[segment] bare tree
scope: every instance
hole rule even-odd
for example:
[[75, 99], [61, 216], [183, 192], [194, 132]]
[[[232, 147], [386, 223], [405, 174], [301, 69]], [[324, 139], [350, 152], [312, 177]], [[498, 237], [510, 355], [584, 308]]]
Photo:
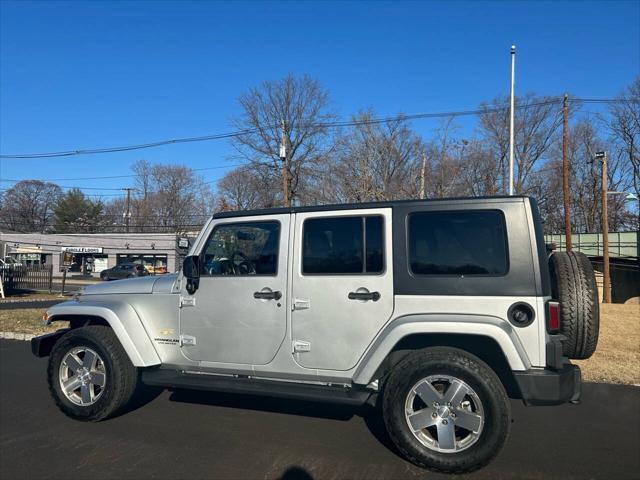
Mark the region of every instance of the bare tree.
[[462, 159], [466, 153], [468, 141], [455, 138], [454, 134], [457, 129], [453, 117], [448, 117], [435, 129], [433, 138], [427, 143], [426, 150], [429, 169], [427, 173], [427, 196], [431, 198], [442, 198], [472, 194], [473, 189], [466, 188], [461, 176]]
[[[517, 98], [516, 104], [519, 108], [515, 111], [514, 180], [514, 189], [516, 193], [526, 193], [528, 188], [528, 182], [532, 173], [546, 160], [545, 156], [552, 145], [558, 128], [562, 122], [561, 110], [558, 106], [558, 102], [549, 97], [540, 98], [528, 93], [526, 96]], [[508, 97], [499, 97], [488, 103], [483, 103], [480, 108], [485, 111], [480, 115], [480, 130], [482, 135], [496, 160], [496, 167], [500, 174], [501, 191], [506, 193], [508, 178], [509, 126], [509, 118]]]
[[281, 176], [281, 162], [279, 152], [282, 134], [281, 126], [284, 121], [287, 150], [286, 162], [289, 167], [290, 179], [289, 198], [294, 201], [304, 187], [304, 182], [307, 177], [307, 167], [327, 153], [331, 146], [328, 140], [328, 128], [325, 124], [334, 120], [335, 116], [329, 108], [329, 94], [318, 82], [307, 75], [298, 78], [290, 74], [281, 80], [264, 82], [258, 87], [251, 89], [238, 98], [242, 111], [241, 117], [233, 119], [234, 126], [245, 133], [232, 139], [232, 143], [241, 159], [251, 162], [253, 168], [261, 171], [264, 178], [268, 178], [273, 185], [282, 185]]
[[0, 199], [0, 225], [4, 228], [18, 232], [44, 232], [52, 227], [53, 211], [58, 200], [62, 193], [61, 189], [57, 184], [35, 180], [26, 180], [17, 183], [7, 190]]
[[457, 170], [459, 173], [459, 177], [464, 187], [461, 193], [473, 196], [490, 196], [498, 194], [499, 171], [496, 167], [496, 162], [491, 152], [481, 140], [474, 139], [469, 141], [465, 140], [460, 140], [461, 148], [461, 152], [460, 159]]
[[[145, 161], [139, 161], [134, 164], [133, 169], [136, 175], [134, 182], [137, 187], [132, 195], [130, 207], [131, 215], [129, 232], [179, 232], [197, 230], [214, 210], [214, 198], [209, 185], [190, 168], [178, 165], [166, 164], [152, 165]], [[126, 209], [125, 198], [117, 198], [105, 205], [104, 224], [114, 231], [124, 231], [123, 218]]]
[[175, 165], [154, 165], [151, 169], [151, 177], [153, 181], [153, 191], [147, 195], [151, 199], [154, 217], [153, 222], [164, 231], [186, 231], [196, 229], [198, 224], [204, 223], [204, 220], [196, 220], [202, 214], [206, 215], [212, 212], [212, 199], [210, 190], [201, 177], [195, 174], [191, 168]]
[[274, 189], [268, 178], [261, 175], [263, 171], [257, 171], [249, 167], [242, 166], [235, 169], [226, 174], [217, 184], [218, 195], [220, 196], [219, 203], [221, 209], [226, 210], [246, 210], [260, 208], [274, 207], [278, 205], [278, 200], [279, 192]]
[[640, 75], [618, 97], [619, 102], [612, 105], [610, 109], [611, 119], [610, 127], [614, 141], [620, 148], [631, 169], [632, 181], [633, 187], [637, 196], [640, 196]]
[[416, 197], [418, 191], [417, 180], [417, 167], [423, 147], [419, 138], [402, 118], [381, 123], [371, 122], [374, 118], [373, 112], [367, 110], [353, 117], [353, 121], [358, 123], [337, 139], [335, 151], [324, 172], [324, 182], [332, 186], [331, 190], [324, 193], [334, 197], [329, 200], [355, 202], [374, 201]]
[[[604, 150], [615, 153], [609, 156], [608, 167], [608, 178], [609, 190], [625, 189], [629, 178], [625, 168], [626, 164], [624, 157], [614, 152], [613, 146], [600, 136], [597, 129], [597, 124], [591, 117], [585, 117], [571, 127], [568, 154], [569, 158], [571, 182], [572, 222], [575, 231], [584, 232], [598, 232], [601, 228], [601, 164], [593, 159], [596, 151]], [[609, 225], [611, 230], [618, 230], [624, 228], [624, 213], [625, 207], [623, 199], [613, 196], [609, 200]], [[558, 178], [560, 170], [556, 169], [555, 173]], [[560, 196], [558, 189], [555, 195]]]

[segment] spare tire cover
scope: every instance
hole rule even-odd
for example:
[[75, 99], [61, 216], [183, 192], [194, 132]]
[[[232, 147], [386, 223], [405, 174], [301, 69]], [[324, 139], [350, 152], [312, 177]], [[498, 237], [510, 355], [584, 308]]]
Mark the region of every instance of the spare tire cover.
[[594, 352], [597, 345], [599, 333], [599, 303], [595, 275], [591, 263], [582, 252], [556, 252], [551, 255], [549, 261], [553, 299], [560, 302], [561, 326], [561, 334], [567, 337], [563, 345], [563, 354], [572, 359], [588, 359]]

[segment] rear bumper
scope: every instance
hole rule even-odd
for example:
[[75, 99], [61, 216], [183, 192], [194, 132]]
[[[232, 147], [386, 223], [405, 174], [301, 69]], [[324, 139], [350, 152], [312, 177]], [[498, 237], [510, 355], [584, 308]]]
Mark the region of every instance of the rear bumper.
[[520, 372], [514, 372], [515, 379], [519, 387], [525, 405], [534, 406], [557, 405], [569, 402], [578, 403], [580, 398], [581, 384], [581, 372], [578, 366], [567, 363], [557, 370], [547, 369], [535, 370], [531, 370]]

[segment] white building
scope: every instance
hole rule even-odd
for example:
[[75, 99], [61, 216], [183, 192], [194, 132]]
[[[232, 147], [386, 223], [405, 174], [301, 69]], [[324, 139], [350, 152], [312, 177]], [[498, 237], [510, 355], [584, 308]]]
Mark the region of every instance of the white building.
[[54, 276], [59, 276], [63, 270], [62, 266], [62, 256], [65, 251], [73, 255], [70, 272], [81, 273], [98, 277], [102, 270], [113, 267], [118, 264], [130, 262], [143, 264], [150, 273], [161, 274], [178, 270], [190, 244], [190, 239], [196, 234], [153, 233], [72, 234], [0, 233], [0, 242], [3, 252], [3, 258], [9, 256], [24, 264], [52, 264]]

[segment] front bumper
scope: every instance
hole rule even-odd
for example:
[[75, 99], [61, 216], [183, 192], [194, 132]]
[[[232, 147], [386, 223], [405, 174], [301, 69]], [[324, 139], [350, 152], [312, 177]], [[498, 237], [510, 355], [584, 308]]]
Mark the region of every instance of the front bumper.
[[37, 357], [45, 357], [49, 355], [54, 345], [58, 340], [59, 338], [70, 330], [69, 328], [65, 328], [52, 333], [37, 337], [31, 338], [31, 347], [33, 355]]
[[560, 369], [554, 370], [550, 369], [530, 370], [519, 372], [514, 372], [515, 379], [522, 395], [522, 399], [526, 405], [533, 406], [559, 405], [567, 402], [578, 403], [580, 398], [581, 388], [581, 373], [579, 367], [569, 363], [565, 363]]

